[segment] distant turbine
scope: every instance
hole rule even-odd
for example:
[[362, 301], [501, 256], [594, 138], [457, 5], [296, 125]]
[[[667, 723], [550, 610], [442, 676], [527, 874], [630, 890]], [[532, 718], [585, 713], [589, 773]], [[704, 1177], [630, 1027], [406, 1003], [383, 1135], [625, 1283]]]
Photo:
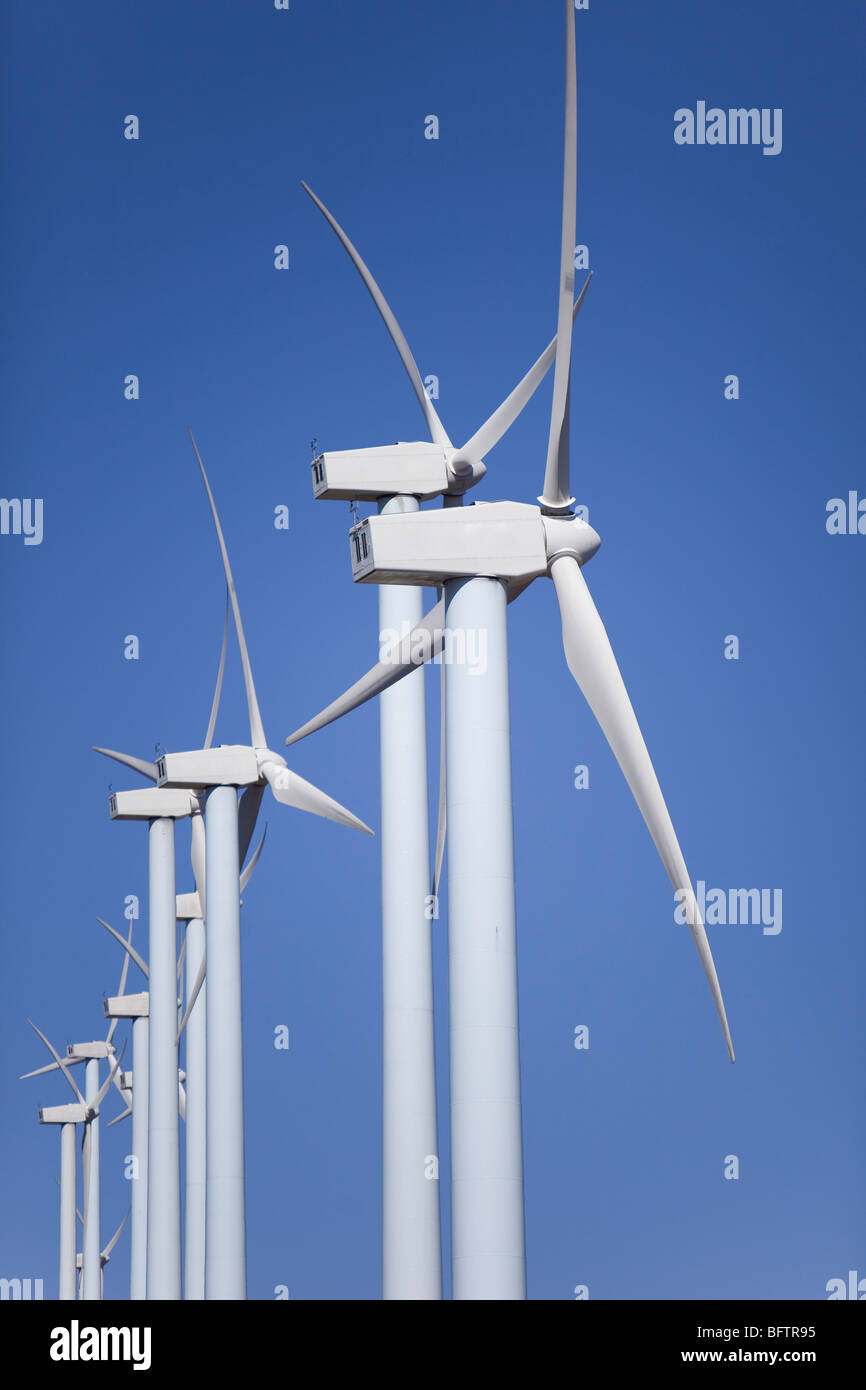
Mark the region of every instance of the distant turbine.
[[[82, 1122], [85, 1126], [83, 1140], [84, 1223], [83, 1270], [83, 1299], [101, 1299], [101, 1285], [99, 1277], [100, 1191], [99, 1132], [100, 1107], [113, 1081], [122, 1056], [112, 1061], [107, 1079], [100, 1088], [98, 1071], [100, 1058], [114, 1058], [114, 1048], [111, 1041], [114, 1029], [110, 1027], [106, 1041], [69, 1045], [65, 1059], [35, 1024], [28, 1018], [28, 1023], [41, 1039], [54, 1059], [53, 1063], [22, 1075], [22, 1079], [60, 1069], [79, 1103], [75, 1106], [56, 1108], [70, 1112], [70, 1123]], [[68, 1289], [69, 1267], [69, 1192], [75, 1190], [74, 1153], [70, 1164], [68, 1129], [66, 1129], [65, 1147], [62, 1151], [61, 1185], [61, 1288]], [[86, 1062], [86, 1095], [81, 1094], [69, 1068]], [[40, 1114], [48, 1117], [42, 1122], [67, 1124], [66, 1118], [60, 1114], [55, 1120], [50, 1109], [44, 1109]], [[75, 1243], [73, 1230], [72, 1251], [74, 1256]]]
[[[211, 1299], [245, 1299], [246, 1275], [240, 935], [239, 922], [239, 827], [249, 843], [266, 783], [278, 801], [372, 834], [367, 826], [337, 802], [288, 769], [284, 759], [268, 747], [255, 690], [233, 577], [216, 507], [201, 457], [190, 432], [210, 506], [228, 586], [244, 676], [250, 731], [250, 745], [228, 745], [160, 756], [157, 766], [160, 789], [191, 786], [206, 795], [207, 1047], [207, 1096], [219, 1098], [219, 1104], [207, 1104], [207, 1177], [206, 1298]], [[245, 789], [238, 815], [238, 789]]]

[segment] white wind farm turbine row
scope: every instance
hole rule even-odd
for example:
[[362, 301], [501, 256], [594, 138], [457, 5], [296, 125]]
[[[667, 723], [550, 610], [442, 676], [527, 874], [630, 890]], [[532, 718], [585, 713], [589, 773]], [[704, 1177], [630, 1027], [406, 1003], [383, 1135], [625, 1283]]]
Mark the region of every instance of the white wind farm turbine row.
[[[372, 834], [366, 825], [332, 798], [290, 770], [283, 757], [267, 748], [233, 577], [219, 517], [201, 457], [193, 440], [218, 540], [241, 658], [248, 706], [250, 744], [212, 746], [225, 660], [225, 631], [213, 707], [203, 747], [191, 753], [164, 754], [156, 764], [112, 749], [96, 749], [156, 785], [110, 795], [111, 818], [147, 822], [149, 883], [148, 961], [108, 923], [100, 921], [125, 951], [120, 990], [103, 1005], [111, 1020], [106, 1041], [69, 1048], [69, 1061], [88, 1061], [86, 1098], [77, 1088], [66, 1061], [40, 1033], [55, 1060], [44, 1071], [60, 1069], [74, 1090], [78, 1104], [45, 1114], [45, 1121], [63, 1124], [61, 1195], [61, 1297], [75, 1297], [75, 1207], [74, 1124], [86, 1125], [83, 1298], [101, 1298], [103, 1265], [111, 1250], [99, 1244], [98, 1110], [114, 1080], [129, 1103], [119, 1120], [132, 1113], [135, 1172], [132, 1209], [130, 1297], [153, 1299], [245, 1299], [246, 1269], [240, 931], [240, 898], [258, 861], [265, 835], [244, 867], [266, 784], [278, 802]], [[98, 1089], [98, 1058], [115, 1054], [111, 1040], [120, 1018], [133, 1018], [134, 1068], [117, 1079], [119, 1057], [104, 1085]], [[174, 821], [189, 818], [195, 892], [176, 895]], [[185, 1234], [182, 1239], [179, 1146], [179, 1101], [187, 1140]], [[147, 992], [126, 996], [125, 985], [130, 958], [147, 979]], [[179, 1071], [179, 1044], [187, 1032], [187, 1072]], [[185, 1008], [177, 993], [185, 956], [187, 985]], [[186, 938], [178, 958], [175, 936], [178, 922], [186, 923]]]
[[[430, 901], [438, 893], [447, 831], [452, 1277], [455, 1300], [519, 1300], [526, 1296], [507, 625], [507, 608], [536, 578], [554, 581], [567, 664], [619, 764], [688, 920], [733, 1061], [733, 1046], [715, 967], [682, 852], [610, 642], [582, 574], [601, 539], [575, 512], [570, 490], [571, 337], [591, 276], [575, 298], [574, 255], [577, 197], [577, 83], [573, 0], [565, 0], [565, 112], [561, 235], [555, 336], [521, 381], [465, 444], [455, 447], [426, 391], [405, 335], [366, 263], [324, 204], [304, 185], [353, 262], [391, 336], [423, 414], [430, 440], [320, 454], [312, 464], [315, 497], [366, 502], [377, 510], [349, 531], [353, 580], [379, 585], [379, 629], [405, 633], [357, 683], [285, 741], [289, 745], [380, 695], [380, 733], [383, 1031], [382, 1295], [397, 1300], [441, 1300], [443, 1264], [438, 1185], [425, 1167], [438, 1152]], [[240, 905], [264, 842], [249, 854], [266, 787], [278, 803], [372, 834], [358, 817], [290, 769], [266, 738], [225, 537], [204, 463], [190, 431], [218, 544], [228, 599], [214, 700], [203, 745], [149, 760], [101, 747], [96, 750], [132, 770], [149, 785], [111, 794], [110, 817], [147, 823], [149, 898], [147, 952], [99, 918], [124, 951], [120, 987], [103, 1005], [110, 1022], [106, 1040], [71, 1046], [65, 1059], [41, 1033], [58, 1069], [75, 1092], [75, 1104], [41, 1110], [40, 1121], [61, 1126], [60, 1298], [76, 1297], [76, 1125], [85, 1127], [81, 1298], [102, 1297], [102, 1269], [123, 1228], [102, 1249], [99, 1226], [99, 1117], [112, 1083], [128, 1104], [112, 1123], [131, 1114], [136, 1175], [130, 1201], [131, 1299], [244, 1299], [247, 1295]], [[466, 502], [467, 493], [487, 474], [485, 458], [517, 420], [553, 366], [553, 390], [542, 490], [536, 502]], [[442, 650], [443, 714], [438, 820], [431, 864], [423, 665]], [[247, 701], [248, 742], [215, 745], [231, 610]], [[175, 821], [189, 819], [193, 892], [176, 893]], [[467, 634], [486, 635], [486, 668], [446, 658]], [[112, 1042], [120, 1020], [132, 1020], [133, 1069], [123, 1073]], [[141, 970], [147, 987], [135, 995], [125, 992], [130, 960]], [[186, 1187], [181, 1193], [180, 1120], [185, 1122]], [[85, 1094], [78, 1090], [70, 1067], [87, 1063]], [[436, 589], [437, 601], [424, 616], [423, 588]], [[109, 1076], [100, 1083], [99, 1060], [109, 1062]]]

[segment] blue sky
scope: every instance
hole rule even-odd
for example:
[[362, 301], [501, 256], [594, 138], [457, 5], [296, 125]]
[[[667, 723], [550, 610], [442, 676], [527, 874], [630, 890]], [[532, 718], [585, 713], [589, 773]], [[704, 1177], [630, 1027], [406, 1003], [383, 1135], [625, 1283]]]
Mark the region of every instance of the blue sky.
[[[593, 1298], [822, 1298], [828, 1279], [866, 1268], [864, 1229], [863, 645], [865, 536], [828, 536], [826, 502], [866, 488], [863, 460], [863, 19], [849, 3], [592, 3], [576, 16], [579, 83], [578, 237], [596, 274], [574, 336], [572, 486], [604, 543], [585, 573], [625, 678], [693, 877], [712, 887], [781, 889], [783, 929], [722, 925], [709, 929], [738, 1055], [731, 1068], [695, 950], [674, 917], [669, 884], [615, 761], [565, 666], [552, 586], [539, 581], [509, 611], [529, 1297], [567, 1300], [584, 1283]], [[424, 437], [421, 415], [386, 333], [343, 252], [299, 186], [304, 177], [345, 225], [382, 284], [422, 368], [440, 378], [439, 412], [455, 440], [469, 438], [554, 334], [561, 193], [562, 5], [347, 3], [233, 3], [15, 4], [3, 17], [2, 494], [44, 500], [43, 543], [0, 535], [5, 794], [2, 801], [4, 964], [0, 986], [0, 1275], [57, 1280], [58, 1136], [36, 1125], [36, 1108], [69, 1099], [62, 1079], [16, 1080], [44, 1059], [27, 1014], [59, 1044], [103, 1035], [101, 995], [116, 990], [120, 953], [96, 924], [97, 913], [120, 927], [125, 895], [146, 896], [146, 830], [108, 821], [108, 788], [134, 784], [89, 750], [96, 742], [138, 753], [198, 746], [207, 723], [224, 611], [219, 556], [185, 426], [195, 429], [226, 529], [266, 731], [273, 747], [372, 664], [377, 648], [376, 591], [350, 582], [347, 504], [312, 501], [309, 440], [333, 450]], [[366, 1300], [379, 1296], [380, 954], [377, 844], [267, 799], [268, 844], [243, 908], [249, 1296]], [[293, 749], [289, 764], [377, 826], [377, 710], [372, 704]], [[543, 484], [550, 382], [495, 451], [477, 497], [534, 501]], [[783, 109], [783, 151], [674, 144], [674, 111], [697, 105]], [[447, 893], [435, 935], [444, 1237], [448, 1238]], [[126, 1211], [126, 1125], [106, 1137], [102, 1223], [109, 1234]], [[217, 739], [247, 738], [240, 666], [232, 647]], [[123, 1237], [106, 1272], [106, 1295], [126, 1296], [129, 1242]], [[438, 766], [438, 672], [429, 674], [431, 768]], [[187, 832], [178, 832], [178, 889], [189, 887]], [[271, 1046], [276, 1025], [290, 1027], [288, 1054]], [[140, 376], [140, 400], [123, 399], [126, 374]], [[274, 270], [274, 245], [290, 247], [290, 269]], [[122, 138], [128, 113], [140, 117], [140, 140]], [[573, 788], [575, 765], [590, 767], [589, 790]], [[123, 659], [127, 634], [139, 636], [140, 660]], [[277, 505], [291, 509], [288, 532], [272, 526]], [[424, 139], [426, 115], [439, 115], [439, 140]], [[727, 374], [739, 376], [740, 399], [723, 398]], [[726, 1155], [739, 1157], [739, 1180], [723, 1178]], [[740, 638], [739, 661], [723, 659], [729, 634]], [[589, 1050], [572, 1047], [579, 1024], [590, 1028]]]

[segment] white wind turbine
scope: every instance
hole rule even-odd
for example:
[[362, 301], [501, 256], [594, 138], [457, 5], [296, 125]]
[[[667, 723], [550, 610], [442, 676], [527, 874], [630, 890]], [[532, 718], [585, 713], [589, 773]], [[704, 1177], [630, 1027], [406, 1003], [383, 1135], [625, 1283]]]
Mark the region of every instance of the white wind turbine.
[[[688, 921], [713, 997], [732, 1061], [733, 1049], [716, 971], [685, 863], [648, 753], [606, 633], [580, 570], [601, 544], [594, 530], [573, 514], [569, 486], [569, 403], [576, 195], [576, 85], [574, 15], [571, 0], [566, 0], [566, 110], [559, 310], [554, 388], [544, 485], [539, 507], [507, 502], [397, 516], [373, 516], [351, 530], [353, 574], [357, 582], [444, 584], [446, 638], [477, 630], [488, 633], [488, 664], [485, 674], [471, 674], [464, 663], [446, 665], [446, 738], [449, 844], [449, 917], [453, 1274], [455, 1299], [520, 1299], [525, 1297], [525, 1272], [507, 656], [506, 605], [536, 578], [550, 576], [557, 594], [567, 663], [620, 765], [674, 887], [686, 901]], [[389, 673], [384, 661], [289, 742], [361, 702], [425, 658], [421, 632], [407, 636]]]
[[[382, 697], [380, 711], [383, 1055], [382, 1273], [384, 1299], [441, 1299], [439, 1183], [429, 1181], [429, 1160], [438, 1153], [433, 1022], [431, 914], [428, 910], [429, 871], [425, 694], [422, 674]], [[445, 507], [461, 504], [464, 492], [485, 475], [484, 454], [496, 444], [525, 407], [555, 359], [555, 338], [506, 400], [461, 449], [455, 449], [422, 382], [417, 363], [391, 309], [365, 262], [331, 213], [304, 182], [303, 187], [329, 223], [357, 269], [386, 326], [410, 380], [432, 441], [319, 455], [311, 464], [316, 498], [376, 501], [381, 516], [418, 512], [420, 501], [442, 494]], [[422, 590], [417, 586], [392, 584], [379, 587], [379, 633], [408, 631], [422, 621]], [[436, 905], [445, 842], [445, 774], [443, 738], [437, 835], [431, 895]], [[576, 318], [588, 285], [588, 279], [572, 313]]]
[[[163, 755], [157, 762], [159, 788], [194, 787], [206, 796], [207, 1092], [216, 1101], [207, 1105], [206, 1298], [211, 1299], [242, 1299], [246, 1297], [246, 1254], [245, 1225], [239, 865], [238, 833], [251, 835], [266, 783], [279, 802], [372, 834], [368, 827], [344, 807], [288, 768], [283, 758], [268, 747], [256, 694], [235, 587], [219, 517], [201, 457], [189, 431], [207, 493], [228, 586], [244, 676], [250, 732], [250, 745], [231, 745]], [[245, 789], [238, 812], [238, 790]]]
[[38, 1114], [39, 1124], [59, 1124], [61, 1129], [60, 1228], [59, 1255], [59, 1300], [76, 1300], [76, 1125], [86, 1122], [89, 1112], [86, 1103], [78, 1102], [57, 1106], [40, 1108]]
[[[100, 1164], [99, 1121], [100, 1107], [115, 1077], [123, 1052], [115, 1060], [112, 1039], [116, 1025], [111, 1024], [105, 1041], [68, 1045], [66, 1058], [62, 1057], [34, 1022], [28, 1019], [28, 1023], [42, 1040], [54, 1060], [51, 1064], [24, 1074], [21, 1080], [60, 1069], [74, 1093], [77, 1104], [42, 1109], [39, 1113], [40, 1123], [61, 1123], [61, 1188], [60, 1299], [74, 1298], [76, 1254], [74, 1218], [76, 1175], [74, 1139], [76, 1123], [84, 1123], [83, 1156], [84, 1223], [82, 1298], [89, 1300], [101, 1299], [100, 1257]], [[69, 1067], [86, 1062], [85, 1095], [77, 1086]], [[101, 1087], [99, 1083], [99, 1062], [101, 1058], [111, 1059], [109, 1074]], [[121, 993], [124, 985], [126, 973], [125, 968], [121, 978]]]

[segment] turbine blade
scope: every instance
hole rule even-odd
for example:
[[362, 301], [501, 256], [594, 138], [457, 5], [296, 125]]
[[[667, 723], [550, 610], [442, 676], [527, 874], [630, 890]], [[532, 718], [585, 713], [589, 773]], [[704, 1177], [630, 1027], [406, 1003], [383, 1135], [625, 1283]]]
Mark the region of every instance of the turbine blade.
[[156, 764], [114, 750], [93, 746], [93, 750], [113, 760], [138, 772], [147, 779], [155, 783], [158, 779]]
[[41, 1039], [55, 1060], [57, 1065], [63, 1073], [76, 1096], [77, 1100], [83, 1105], [88, 1104], [77, 1086], [65, 1060], [60, 1055], [39, 1028], [28, 1017], [27, 1022]]
[[317, 815], [351, 828], [356, 828], [371, 836], [375, 833], [361, 820], [335, 800], [289, 769], [274, 762], [264, 762], [260, 769], [268, 782], [276, 799], [282, 804]]
[[240, 798], [238, 816], [239, 864], [243, 865], [247, 855], [254, 831], [265, 787], [261, 785], [252, 785], [244, 790]]
[[[131, 944], [134, 919], [131, 918], [128, 938], [125, 947], [119, 985], [117, 992], [118, 997], [124, 996], [130, 959], [129, 948]], [[109, 1027], [106, 1038], [106, 1043], [111, 1043], [119, 1020], [116, 1016], [110, 1020]]]
[[107, 1122], [105, 1127], [108, 1128], [118, 1123], [132, 1114], [132, 1107], [128, 1105], [127, 1109], [122, 1112], [112, 1120]]
[[131, 1208], [128, 1208], [127, 1212], [111, 1239], [105, 1248], [101, 1253], [101, 1259], [106, 1262], [110, 1257], [110, 1255], [125, 1227], [129, 1218]]
[[100, 1088], [95, 1099], [93, 1108], [98, 1112], [100, 1106], [112, 1084], [115, 1075], [119, 1070], [126, 1047], [125, 1042], [120, 1053], [112, 1062], [108, 1076], [103, 1084]]
[[229, 612], [229, 592], [227, 587], [226, 594], [224, 629], [216, 684], [211, 711], [203, 748], [209, 749], [212, 743], [220, 701], [224, 672], [227, 647]]
[[82, 1153], [83, 1207], [85, 1212], [81, 1218], [82, 1224], [86, 1231], [86, 1222], [88, 1211], [89, 1178], [90, 1166], [90, 1146], [91, 1140], [90, 1121], [84, 1123], [81, 1149]]
[[732, 1062], [735, 1054], [714, 962], [681, 850], [664, 799], [611, 645], [576, 559], [563, 554], [552, 561], [551, 570], [561, 613], [563, 643], [568, 666], [597, 720], [621, 768], [644, 819], [675, 891], [685, 895], [688, 906], [687, 919], [709, 984]]
[[191, 991], [190, 997], [178, 1028], [176, 1043], [179, 1044], [182, 1035], [205, 980], [206, 972], [206, 955], [203, 955], [196, 978]]
[[[54, 1062], [21, 1075], [19, 1079], [28, 1079], [35, 1076], [46, 1074], [59, 1069], [58, 1064]], [[84, 1059], [75, 1059], [71, 1058], [66, 1060], [68, 1066], [74, 1065]]]
[[451, 448], [451, 441], [424, 387], [415, 359], [392, 311], [369, 269], [344, 231], [314, 192], [302, 180], [302, 186], [333, 229], [358, 271], [386, 326], [406, 371], [425, 419], [432, 441], [446, 448]]
[[190, 428], [189, 433], [205, 486], [215, 526], [227, 584], [230, 596], [241, 657], [247, 701], [252, 746], [263, 748], [267, 745], [256, 695], [235, 586], [220, 521], [206, 472], [193, 434]]
[[382, 660], [342, 695], [319, 714], [288, 737], [285, 741], [289, 746], [334, 721], [382, 692], [441, 651], [444, 638], [444, 601], [440, 600], [418, 625], [386, 651]]
[[102, 919], [97, 918], [97, 920], [119, 943], [139, 967], [146, 978], [149, 978], [149, 970], [146, 963], [138, 952], [112, 927]]
[[206, 909], [205, 889], [206, 885], [206, 832], [203, 814], [195, 814], [190, 817], [191, 841], [190, 853], [195, 885], [199, 898], [199, 904], [204, 915]]
[[568, 404], [571, 358], [571, 313], [574, 294], [574, 255], [576, 228], [576, 166], [577, 144], [575, 29], [573, 0], [566, 0], [566, 83], [562, 226], [559, 301], [554, 388], [547, 459], [541, 507], [561, 512], [570, 506]]
[[[480, 461], [502, 438], [524, 409], [554, 362], [558, 338], [555, 337], [522, 380], [493, 414], [461, 449], [460, 454], [474, 461]], [[594, 272], [590, 271], [573, 308], [572, 319], [573, 325], [582, 305]]]
[[252, 857], [241, 873], [239, 881], [239, 891], [243, 893], [254, 871], [263, 848], [267, 832], [267, 825], [266, 825], [259, 843]]
[[179, 1078], [178, 1083], [178, 1098], [179, 1114], [181, 1119], [185, 1124], [186, 1118], [186, 1095], [184, 1087]]
[[434, 899], [438, 897], [445, 847], [447, 819], [446, 780], [446, 740], [445, 663], [443, 659], [440, 664], [440, 758], [439, 781], [439, 799], [437, 823], [437, 832], [432, 889]]

